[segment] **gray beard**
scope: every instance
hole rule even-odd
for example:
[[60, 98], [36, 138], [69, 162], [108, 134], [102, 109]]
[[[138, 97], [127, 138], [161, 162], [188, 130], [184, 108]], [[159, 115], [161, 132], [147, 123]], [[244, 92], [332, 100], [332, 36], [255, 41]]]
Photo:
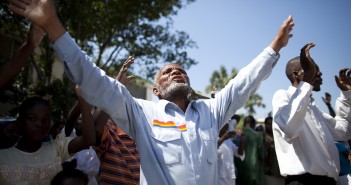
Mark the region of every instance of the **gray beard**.
[[189, 95], [191, 91], [191, 89], [189, 85], [184, 83], [173, 83], [161, 91], [161, 95], [162, 99], [169, 100], [171, 100], [177, 97], [184, 96], [184, 98], [188, 98]]

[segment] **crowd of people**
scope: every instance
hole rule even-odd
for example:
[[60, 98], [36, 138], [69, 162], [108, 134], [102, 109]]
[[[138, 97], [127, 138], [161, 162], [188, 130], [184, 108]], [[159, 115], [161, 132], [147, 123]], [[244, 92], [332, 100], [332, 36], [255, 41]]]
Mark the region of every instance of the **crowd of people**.
[[[350, 150], [347, 142], [351, 137], [351, 68], [341, 69], [335, 80], [341, 92], [336, 101], [335, 111], [330, 105], [331, 95], [325, 97], [324, 101], [328, 107], [329, 113], [322, 112], [314, 102], [311, 91], [320, 91], [322, 82], [322, 73], [317, 64], [310, 56], [310, 49], [314, 47], [314, 43], [309, 43], [302, 47], [300, 55], [287, 62], [286, 75], [291, 83], [287, 90], [277, 90], [272, 99], [273, 108], [272, 115], [267, 116], [263, 124], [258, 124], [252, 115], [241, 117], [235, 113], [259, 87], [262, 81], [269, 77], [280, 56], [279, 51], [287, 45], [295, 23], [290, 15], [282, 24], [272, 42], [248, 64], [222, 89], [210, 99], [194, 100], [189, 96], [192, 91], [189, 78], [185, 70], [178, 64], [170, 63], [161, 68], [154, 78], [153, 94], [159, 98], [158, 102], [144, 100], [133, 97], [124, 85], [133, 79], [126, 75], [127, 68], [134, 62], [134, 57], [129, 57], [123, 65], [116, 78], [111, 78], [91, 61], [85, 52], [81, 50], [59, 20], [56, 10], [54, 0], [10, 0], [10, 11], [26, 18], [33, 23], [26, 41], [15, 56], [7, 63], [0, 65], [0, 70], [5, 78], [0, 78], [0, 89], [16, 76], [46, 33], [52, 42], [52, 46], [64, 64], [66, 73], [71, 81], [76, 85], [77, 102], [71, 109], [64, 122], [53, 123], [49, 100], [37, 96], [29, 97], [19, 105], [18, 117], [14, 118], [5, 117], [0, 119], [1, 132], [0, 137], [0, 184], [66, 184], [133, 184], [166, 185], [170, 184], [247, 185], [270, 185], [274, 182], [290, 185], [307, 185], [314, 184], [325, 185], [348, 184], [348, 175], [351, 171], [349, 156]], [[236, 126], [242, 119], [244, 128], [238, 130]]]

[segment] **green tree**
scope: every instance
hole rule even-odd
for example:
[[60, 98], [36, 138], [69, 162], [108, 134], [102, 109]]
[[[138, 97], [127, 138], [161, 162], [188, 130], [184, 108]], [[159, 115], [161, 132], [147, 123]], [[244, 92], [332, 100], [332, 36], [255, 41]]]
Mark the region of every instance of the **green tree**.
[[[173, 26], [172, 16], [176, 15], [180, 9], [196, 0], [176, 0], [166, 1], [144, 0], [123, 1], [119, 0], [77, 0], [73, 1], [69, 0], [56, 0], [58, 14], [61, 20], [69, 32], [81, 48], [86, 51], [95, 63], [113, 77], [117, 72], [125, 59], [131, 54], [136, 58], [133, 71], [143, 78], [152, 79], [159, 67], [169, 62], [180, 64], [183, 68], [188, 69], [197, 63], [195, 60], [188, 56], [187, 49], [197, 47], [195, 42], [191, 40], [189, 35], [185, 32], [176, 30]], [[44, 93], [42, 89], [51, 89], [47, 88], [54, 83], [54, 87], [67, 89], [67, 91], [57, 91], [73, 98], [66, 98], [66, 100], [74, 100], [74, 91], [72, 85], [64, 81], [58, 82], [51, 78], [54, 53], [50, 46], [50, 42], [48, 38], [42, 42], [40, 55], [31, 58], [27, 66], [13, 84], [13, 85], [6, 90], [11, 90], [16, 96], [11, 96], [14, 100], [1, 98], [1, 102], [21, 102], [25, 97], [38, 92]], [[16, 39], [18, 46], [24, 39], [30, 23], [25, 20], [12, 14], [8, 10], [8, 3], [1, 3], [0, 10], [0, 17], [1, 33]], [[28, 75], [33, 68], [37, 72], [40, 83], [33, 84]], [[21, 96], [17, 96], [18, 92], [23, 92]], [[55, 105], [59, 106], [61, 102], [56, 102]], [[1, 62], [9, 60], [2, 58]], [[62, 97], [57, 95], [53, 94], [53, 97]], [[66, 104], [72, 105], [73, 101]], [[62, 114], [67, 115], [67, 110]], [[56, 101], [62, 101], [62, 99]]]
[[[229, 81], [237, 76], [238, 72], [236, 68], [232, 68], [230, 75], [229, 76], [226, 69], [224, 66], [220, 66], [220, 69], [217, 71], [216, 69], [212, 74], [212, 75], [210, 79], [210, 83], [211, 84], [206, 87], [206, 91], [207, 93], [211, 92], [214, 87], [218, 90], [219, 90], [225, 87], [225, 86]], [[244, 108], [247, 109], [249, 115], [252, 115], [256, 113], [254, 106], [255, 107], [256, 106], [265, 108], [265, 104], [262, 103], [262, 98], [259, 94], [255, 93], [253, 95], [249, 97], [248, 101], [244, 104]]]
[[216, 69], [212, 74], [211, 78], [210, 79], [210, 85], [207, 86], [205, 90], [207, 93], [211, 92], [213, 88], [216, 88], [218, 90], [224, 88], [227, 83], [238, 74], [238, 73], [237, 69], [233, 68], [232, 69], [229, 77], [226, 69], [224, 66], [220, 66], [220, 68], [217, 72]]
[[253, 95], [249, 97], [248, 101], [245, 103], [244, 108], [247, 109], [249, 115], [254, 115], [256, 112], [254, 108], [254, 106], [265, 108], [265, 104], [262, 103], [262, 98], [259, 94], [255, 93]]

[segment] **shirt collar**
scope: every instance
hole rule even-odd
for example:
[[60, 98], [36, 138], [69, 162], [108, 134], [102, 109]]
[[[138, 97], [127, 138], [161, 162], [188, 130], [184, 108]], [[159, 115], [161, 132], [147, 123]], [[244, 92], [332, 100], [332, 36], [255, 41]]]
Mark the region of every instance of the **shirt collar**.
[[[166, 111], [166, 107], [169, 106], [173, 106], [179, 108], [177, 105], [172, 102], [171, 102], [167, 100], [161, 99], [163, 100], [159, 100], [157, 103], [157, 106], [160, 111]], [[191, 106], [192, 106], [193, 109], [194, 107], [195, 103], [194, 105], [195, 100], [190, 100], [188, 107]]]
[[288, 92], [290, 95], [294, 94], [297, 88], [293, 86], [289, 86], [288, 91]]
[[[292, 95], [294, 94], [297, 88], [293, 86], [289, 86], [288, 91], [289, 94]], [[313, 99], [312, 94], [310, 94], [310, 101], [313, 106], [314, 104], [314, 97]]]

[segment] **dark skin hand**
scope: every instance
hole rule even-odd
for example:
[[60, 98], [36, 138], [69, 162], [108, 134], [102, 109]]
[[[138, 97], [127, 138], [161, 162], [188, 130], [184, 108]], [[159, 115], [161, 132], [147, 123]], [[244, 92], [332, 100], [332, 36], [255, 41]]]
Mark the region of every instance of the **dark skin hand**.
[[218, 140], [218, 147], [226, 140], [230, 138], [241, 137], [245, 136], [243, 135], [245, 134], [241, 131], [243, 130], [237, 129], [233, 130], [235, 131], [227, 131], [221, 136], [220, 137]]
[[322, 98], [325, 104], [330, 104], [331, 100], [331, 96], [327, 91], [325, 94], [325, 99], [323, 96]]
[[329, 114], [333, 117], [337, 116], [336, 115], [336, 114], [330, 103], [331, 101], [331, 96], [327, 91], [325, 94], [325, 99], [323, 96], [322, 98], [324, 102], [327, 106], [329, 111]]
[[339, 71], [339, 76], [335, 76], [335, 80], [337, 84], [337, 85], [340, 89], [340, 90], [344, 91], [348, 91], [351, 90], [351, 68], [344, 68]]
[[317, 70], [314, 62], [310, 56], [310, 49], [316, 45], [312, 43], [308, 43], [301, 49], [300, 58], [301, 66], [304, 72], [304, 75], [302, 80], [312, 85], [316, 75]]
[[127, 60], [124, 63], [118, 74], [115, 78], [117, 80], [121, 83], [125, 85], [126, 84], [130, 82], [130, 81], [134, 79], [134, 77], [132, 76], [126, 76], [126, 73], [130, 65], [134, 63], [134, 58], [133, 56], [129, 56]]

